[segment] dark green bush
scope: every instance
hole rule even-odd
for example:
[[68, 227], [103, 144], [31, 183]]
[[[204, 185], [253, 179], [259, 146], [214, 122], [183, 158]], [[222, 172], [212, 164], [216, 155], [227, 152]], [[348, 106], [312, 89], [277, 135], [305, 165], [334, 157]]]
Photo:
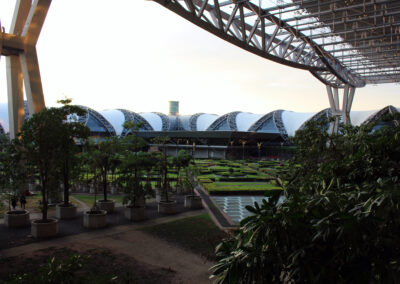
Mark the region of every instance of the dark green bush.
[[[241, 228], [237, 234], [221, 243], [217, 248], [218, 263], [213, 268], [217, 283], [400, 283], [400, 187], [399, 183], [400, 165], [400, 128], [396, 126], [382, 128], [377, 131], [372, 131], [372, 125], [359, 128], [347, 126], [340, 129], [341, 135], [327, 135], [326, 122], [310, 124], [305, 130], [297, 133], [294, 141], [298, 146], [297, 156], [290, 162], [290, 171], [286, 177], [289, 181], [284, 192], [278, 192], [267, 202], [246, 208], [254, 214], [241, 222]], [[284, 195], [285, 200], [280, 203], [276, 202]]]

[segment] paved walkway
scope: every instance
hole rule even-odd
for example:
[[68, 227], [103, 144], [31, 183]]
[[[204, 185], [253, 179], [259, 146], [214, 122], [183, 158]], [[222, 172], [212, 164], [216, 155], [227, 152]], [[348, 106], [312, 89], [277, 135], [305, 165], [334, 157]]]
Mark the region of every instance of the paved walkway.
[[[117, 206], [114, 213], [107, 214], [107, 227], [95, 231], [106, 231], [118, 226], [131, 224], [136, 226], [139, 225], [148, 225], [155, 224], [158, 222], [163, 222], [177, 218], [182, 218], [188, 214], [198, 214], [204, 210], [191, 210], [184, 207], [183, 201], [184, 197], [182, 196], [177, 196], [177, 209], [178, 213], [175, 215], [163, 215], [158, 212], [157, 203], [154, 201], [148, 202], [146, 211], [148, 219], [140, 222], [131, 222], [124, 217], [123, 208], [122, 206]], [[7, 228], [4, 224], [4, 219], [0, 219], [0, 251], [5, 249], [36, 242], [41, 242], [42, 240], [33, 238], [31, 234], [31, 230], [30, 226], [19, 228]], [[88, 209], [86, 208], [79, 208], [77, 218], [69, 220], [59, 220], [59, 234], [53, 238], [61, 239], [64, 237], [94, 231], [83, 227], [83, 211]], [[41, 213], [30, 213], [30, 219], [32, 220], [41, 218]], [[48, 213], [50, 218], [55, 218], [55, 211], [53, 210]]]
[[[129, 255], [145, 263], [174, 270], [177, 274], [176, 283], [212, 283], [208, 278], [210, 274], [209, 269], [212, 263], [206, 262], [204, 258], [149, 235], [139, 230], [142, 227], [168, 222], [208, 212], [214, 221], [222, 230], [229, 231], [236, 228], [231, 219], [218, 207], [214, 201], [202, 187], [198, 186], [195, 191], [202, 197], [205, 209], [190, 210], [184, 207], [184, 196], [177, 196], [178, 213], [174, 215], [162, 215], [158, 213], [157, 204], [154, 200], [147, 203], [147, 220], [140, 222], [131, 222], [124, 217], [122, 206], [117, 206], [115, 212], [107, 215], [107, 227], [102, 229], [90, 230], [83, 227], [83, 211], [89, 208], [79, 208], [77, 218], [70, 220], [59, 220], [59, 233], [56, 237], [47, 239], [35, 239], [31, 236], [30, 227], [8, 229], [3, 223], [3, 219], [0, 219], [0, 257], [20, 256], [29, 252], [56, 247], [68, 247], [72, 249], [79, 247], [92, 248], [99, 247], [108, 248], [116, 252]], [[41, 213], [31, 213], [31, 219], [41, 219]], [[49, 212], [49, 218], [54, 217], [54, 210]], [[83, 202], [82, 206], [86, 206]]]

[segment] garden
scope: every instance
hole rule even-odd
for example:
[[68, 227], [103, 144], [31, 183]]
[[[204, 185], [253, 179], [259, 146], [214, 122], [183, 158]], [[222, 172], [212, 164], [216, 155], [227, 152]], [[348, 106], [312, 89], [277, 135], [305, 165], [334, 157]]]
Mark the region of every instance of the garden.
[[263, 195], [265, 191], [282, 189], [277, 182], [277, 178], [283, 175], [288, 169], [287, 162], [274, 160], [265, 161], [249, 160], [196, 160], [194, 172], [198, 180], [207, 191], [211, 194], [246, 194]]
[[[157, 138], [151, 142], [159, 147], [159, 151], [149, 151], [148, 143], [134, 134], [140, 126], [129, 123], [124, 125], [132, 134], [122, 138], [114, 137], [95, 140], [88, 138], [88, 129], [72, 119], [73, 114], [83, 110], [72, 107], [67, 99], [61, 108], [51, 108], [36, 114], [22, 126], [18, 139], [10, 140], [5, 136], [0, 136], [0, 187], [2, 198], [0, 210], [4, 212], [4, 225], [12, 232], [13, 228], [30, 226], [32, 236], [37, 239], [57, 236], [59, 223], [63, 237], [65, 220], [78, 220], [85, 230], [105, 228], [110, 220], [125, 220], [123, 224], [147, 220], [156, 216], [167, 216], [202, 207], [201, 199], [193, 190], [199, 182], [210, 195], [231, 195], [235, 194], [264, 195], [270, 197], [245, 208], [252, 214], [240, 221], [240, 227], [229, 235], [223, 235], [206, 214], [142, 228], [143, 232], [176, 244], [216, 262], [211, 269], [212, 277], [219, 283], [400, 283], [400, 190], [399, 186], [400, 160], [400, 120], [397, 114], [384, 117], [380, 124], [373, 123], [359, 127], [341, 125], [338, 134], [329, 134], [327, 120], [309, 122], [304, 129], [297, 132], [292, 142], [296, 147], [296, 155], [290, 161], [222, 160], [193, 160], [189, 153], [180, 150], [175, 158], [167, 156], [165, 148], [169, 141], [167, 137]], [[83, 268], [81, 258], [90, 257], [99, 264], [96, 254], [103, 253], [112, 258], [117, 257], [111, 253], [101, 251], [91, 252], [63, 251], [59, 257], [43, 256], [44, 265], [37, 276], [39, 283], [50, 274], [55, 277], [75, 277], [71, 267]], [[121, 273], [118, 281], [114, 274], [104, 270], [104, 281], [126, 282], [149, 277], [169, 279], [170, 274], [157, 270], [152, 277], [145, 273], [137, 278]], [[16, 271], [9, 277], [29, 283], [35, 267], [24, 273]], [[30, 221], [29, 213], [41, 213], [41, 219]], [[78, 219], [78, 207], [82, 214]]]
[[[70, 105], [70, 99], [60, 101], [62, 108], [49, 108], [35, 114], [24, 123], [16, 139], [10, 140], [4, 134], [0, 139], [1, 146], [0, 157], [0, 188], [2, 200], [0, 209], [4, 211], [4, 223], [8, 228], [31, 226], [31, 234], [36, 238], [57, 236], [59, 220], [74, 219], [78, 217], [78, 208], [83, 208], [83, 226], [88, 229], [107, 227], [107, 214], [115, 213], [115, 204], [124, 205], [123, 215], [130, 221], [136, 222], [148, 219], [145, 199], [155, 200], [160, 215], [176, 214], [181, 208], [177, 204], [184, 201], [184, 207], [190, 209], [202, 208], [201, 200], [193, 191], [195, 184], [189, 171], [192, 158], [186, 151], [180, 151], [176, 157], [167, 157], [164, 149], [170, 138], [157, 138], [152, 142], [160, 147], [158, 151], [148, 152], [148, 142], [134, 134], [140, 126], [128, 121], [124, 126], [132, 134], [125, 137], [107, 137], [95, 140], [89, 137], [89, 129], [77, 121], [76, 115], [83, 115], [85, 111], [78, 107]], [[40, 211], [41, 219], [30, 221], [30, 214]], [[20, 200], [22, 205], [16, 207]]]

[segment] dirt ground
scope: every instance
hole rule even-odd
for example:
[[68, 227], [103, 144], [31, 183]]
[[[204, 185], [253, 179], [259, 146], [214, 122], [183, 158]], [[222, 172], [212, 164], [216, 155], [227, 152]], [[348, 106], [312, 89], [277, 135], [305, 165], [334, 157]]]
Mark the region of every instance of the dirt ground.
[[111, 230], [103, 231], [96, 231], [45, 241], [30, 244], [0, 251], [0, 277], [12, 271], [12, 267], [24, 265], [24, 261], [28, 260], [33, 263], [37, 262], [41, 259], [48, 258], [66, 249], [84, 254], [97, 255], [106, 255], [111, 257], [109, 261], [95, 261], [97, 268], [103, 267], [103, 271], [108, 271], [109, 267], [114, 267], [112, 271], [118, 272], [118, 269], [127, 270], [131, 272], [134, 277], [134, 283], [193, 283], [197, 284], [208, 283], [213, 283], [209, 278], [210, 273], [209, 269], [213, 264], [200, 256], [185, 250], [163, 240], [152, 236], [144, 232], [128, 226], [118, 226]]

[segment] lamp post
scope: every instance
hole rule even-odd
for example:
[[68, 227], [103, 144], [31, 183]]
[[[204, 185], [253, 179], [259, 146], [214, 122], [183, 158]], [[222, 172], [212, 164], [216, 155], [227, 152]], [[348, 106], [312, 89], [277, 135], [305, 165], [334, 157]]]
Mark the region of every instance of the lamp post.
[[258, 154], [259, 160], [261, 157], [261, 150], [262, 142], [257, 142]]

